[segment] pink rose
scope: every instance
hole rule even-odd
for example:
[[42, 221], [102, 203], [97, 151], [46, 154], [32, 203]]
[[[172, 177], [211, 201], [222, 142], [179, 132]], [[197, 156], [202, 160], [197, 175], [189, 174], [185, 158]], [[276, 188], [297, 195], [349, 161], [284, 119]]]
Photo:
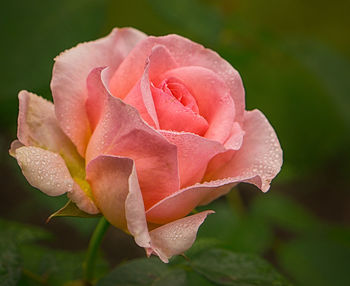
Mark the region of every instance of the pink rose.
[[26, 91], [19, 92], [18, 140], [13, 142], [10, 152], [16, 159], [29, 183], [49, 195], [57, 196], [65, 193], [82, 210], [91, 214], [100, 212], [115, 226], [133, 235], [137, 244], [146, 249], [148, 255], [156, 254], [166, 263], [171, 256], [185, 252], [193, 243], [198, 229], [210, 211], [189, 215], [196, 206], [206, 204], [227, 193], [239, 182], [250, 182], [266, 192], [271, 181], [279, 171], [282, 163], [282, 152], [276, 134], [263, 114], [259, 110], [245, 111], [245, 99], [243, 84], [237, 71], [216, 53], [185, 38], [175, 35], [152, 37], [130, 28], [113, 30], [107, 37], [79, 45], [60, 54], [55, 60], [51, 85], [54, 104]]

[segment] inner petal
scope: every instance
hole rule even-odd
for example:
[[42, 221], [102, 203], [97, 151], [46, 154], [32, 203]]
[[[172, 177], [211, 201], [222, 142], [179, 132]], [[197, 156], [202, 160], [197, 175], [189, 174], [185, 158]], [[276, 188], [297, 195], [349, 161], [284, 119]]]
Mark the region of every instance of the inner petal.
[[198, 106], [196, 101], [192, 95], [183, 83], [174, 77], [170, 77], [162, 82], [161, 85], [161, 89], [168, 94], [173, 96], [184, 106], [191, 109], [195, 113], [199, 114], [199, 111]]
[[184, 84], [173, 76], [164, 80], [156, 87], [151, 83], [151, 89], [154, 102], [159, 121], [160, 129], [165, 130], [169, 130], [181, 132], [182, 131], [194, 133], [203, 136], [208, 128], [208, 122], [198, 113], [199, 111], [196, 101]]

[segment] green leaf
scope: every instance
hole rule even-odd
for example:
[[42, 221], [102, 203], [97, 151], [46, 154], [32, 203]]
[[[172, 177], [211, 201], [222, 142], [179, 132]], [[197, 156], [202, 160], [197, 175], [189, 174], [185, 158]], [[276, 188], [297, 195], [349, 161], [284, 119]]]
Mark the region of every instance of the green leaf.
[[251, 207], [253, 216], [260, 218], [268, 223], [281, 228], [298, 233], [311, 232], [321, 229], [322, 225], [312, 214], [305, 209], [298, 203], [289, 198], [273, 193], [269, 193], [263, 195], [256, 198]]
[[0, 238], [0, 285], [5, 286], [16, 286], [20, 278], [21, 273], [21, 269], [20, 258], [18, 254], [17, 248], [14, 242], [8, 237], [1, 233]]
[[16, 222], [4, 220], [5, 219], [0, 219], [0, 237], [5, 236], [11, 240], [15, 243], [26, 243], [50, 238], [53, 236], [48, 232], [38, 227], [33, 226]]
[[[201, 275], [193, 271], [188, 271], [187, 274], [187, 285], [192, 286], [214, 286], [214, 284], [207, 279]], [[216, 283], [215, 285], [217, 285]]]
[[350, 246], [344, 244], [333, 237], [334, 233], [327, 237], [327, 232], [322, 235], [311, 235], [307, 237], [297, 239], [281, 245], [280, 246], [277, 251], [277, 259], [287, 273], [289, 273], [296, 281], [300, 286], [326, 286], [330, 285], [345, 286], [350, 285], [349, 265], [350, 257]]
[[247, 286], [254, 286], [258, 285], [265, 286], [284, 286], [291, 285], [286, 279], [274, 270], [272, 266], [260, 258], [256, 256], [248, 254], [240, 254], [221, 249], [212, 249], [203, 252], [197, 256], [190, 262], [190, 266], [196, 271], [211, 281], [220, 285]]
[[188, 286], [186, 272], [184, 269], [178, 268], [165, 272], [167, 273], [163, 273], [163, 275], [157, 279], [152, 283], [152, 286], [174, 286], [172, 285], [181, 286]]
[[[82, 277], [82, 261], [84, 260], [86, 253], [84, 252], [72, 252], [50, 249], [49, 248], [32, 245], [24, 245], [20, 247], [20, 252], [23, 262], [23, 268], [43, 278], [49, 286], [61, 286], [68, 281], [76, 283], [80, 283], [79, 279]], [[108, 270], [108, 264], [100, 257], [98, 257], [95, 274], [97, 278], [103, 277]], [[20, 280], [25, 286], [28, 281], [28, 277], [24, 277]]]
[[63, 207], [54, 213], [50, 215], [46, 222], [49, 222], [52, 218], [57, 217], [72, 217], [91, 218], [95, 218], [101, 216], [100, 214], [94, 215], [89, 214], [79, 209], [76, 205], [76, 204], [69, 200]]
[[123, 264], [117, 267], [113, 270], [106, 276], [99, 281], [95, 286], [112, 286], [121, 285], [125, 286], [146, 285], [153, 285], [154, 282], [161, 277], [164, 273], [168, 271], [168, 266], [162, 262], [157, 258], [152, 258], [148, 259], [137, 259]]

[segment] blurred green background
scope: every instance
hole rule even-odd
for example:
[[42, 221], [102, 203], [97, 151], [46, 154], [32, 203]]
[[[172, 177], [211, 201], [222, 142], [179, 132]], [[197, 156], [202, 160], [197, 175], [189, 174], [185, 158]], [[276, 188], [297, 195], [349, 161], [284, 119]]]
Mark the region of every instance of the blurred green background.
[[[46, 245], [55, 248], [80, 251], [86, 248], [90, 232], [96, 223], [96, 219], [58, 219], [44, 226], [47, 216], [64, 204], [65, 198], [49, 198], [30, 187], [23, 177], [15, 161], [7, 153], [11, 140], [16, 138], [16, 125], [18, 106], [17, 94], [22, 88], [51, 99], [49, 86], [54, 57], [62, 51], [82, 42], [95, 39], [107, 34], [114, 27], [133, 26], [151, 35], [180, 34], [216, 51], [240, 72], [245, 86], [247, 109], [258, 108], [264, 112], [276, 130], [284, 152], [284, 164], [281, 172], [273, 182], [270, 192], [265, 195], [252, 186], [241, 185], [229, 196], [216, 202], [211, 206], [218, 214], [210, 216], [199, 232], [199, 242], [217, 240], [227, 248], [240, 252], [258, 253], [271, 262], [296, 285], [312, 286], [335, 285], [349, 285], [350, 253], [350, 87], [350, 28], [350, 1], [284, 0], [280, 1], [238, 0], [178, 0], [174, 1], [156, 0], [123, 1], [101, 0], [23, 0], [21, 1], [1, 1], [0, 22], [1, 35], [0, 56], [1, 185], [0, 216], [4, 219], [18, 221], [43, 226], [57, 236]], [[129, 237], [115, 229], [109, 231], [104, 243], [104, 252], [112, 266], [123, 260], [144, 255]]]

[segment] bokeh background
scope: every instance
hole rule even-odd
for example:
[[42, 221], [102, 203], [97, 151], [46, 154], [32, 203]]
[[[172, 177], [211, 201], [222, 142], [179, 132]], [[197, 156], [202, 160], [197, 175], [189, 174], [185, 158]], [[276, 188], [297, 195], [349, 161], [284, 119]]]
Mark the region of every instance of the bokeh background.
[[[58, 218], [45, 225], [46, 217], [65, 203], [65, 198], [48, 198], [28, 185], [16, 163], [7, 153], [11, 140], [16, 138], [16, 124], [18, 108], [17, 93], [24, 88], [51, 100], [49, 85], [54, 57], [64, 50], [84, 41], [93, 40], [109, 33], [113, 27], [133, 26], [151, 35], [180, 34], [216, 51], [240, 72], [245, 86], [247, 109], [258, 108], [264, 112], [277, 132], [284, 152], [284, 164], [281, 172], [273, 182], [270, 190], [266, 195], [250, 185], [241, 185], [226, 198], [220, 199], [211, 206], [218, 213], [209, 217], [200, 230], [199, 237], [203, 242], [217, 240], [232, 250], [259, 254], [271, 262], [296, 285], [312, 286], [335, 285], [350, 285], [350, 147], [350, 28], [350, 1], [282, 0], [261, 1], [257, 0], [137, 0], [120, 1], [106, 0], [20, 0], [14, 1], [1, 1], [0, 22], [1, 35], [0, 54], [0, 130], [1, 186], [0, 215], [2, 219], [22, 222], [43, 227], [56, 237], [42, 244], [48, 247], [79, 252], [86, 248], [89, 236], [96, 223], [96, 219]], [[111, 267], [124, 260], [144, 255], [143, 250], [137, 247], [131, 238], [115, 229], [109, 229], [103, 245], [103, 253]]]

